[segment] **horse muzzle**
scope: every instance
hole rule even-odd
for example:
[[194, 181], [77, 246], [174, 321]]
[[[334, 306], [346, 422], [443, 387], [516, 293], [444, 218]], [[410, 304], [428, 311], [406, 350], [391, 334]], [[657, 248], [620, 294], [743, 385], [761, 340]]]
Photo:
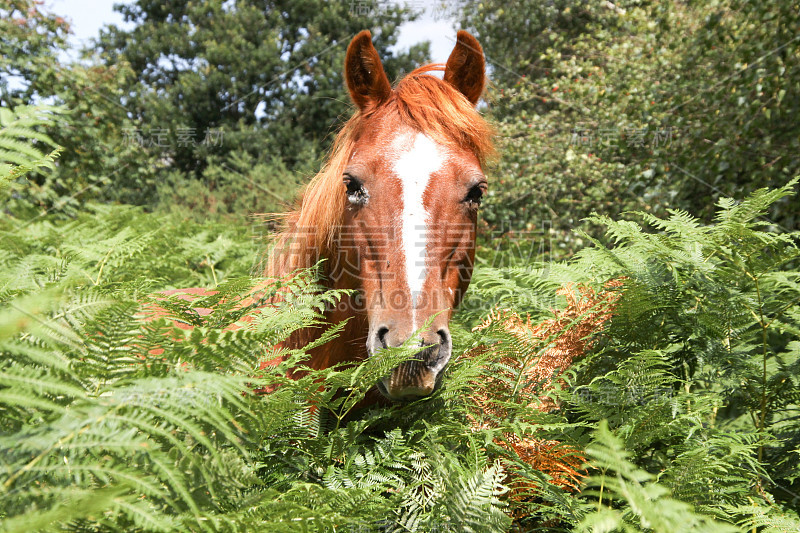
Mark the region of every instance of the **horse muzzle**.
[[[410, 360], [403, 363], [392, 370], [390, 374], [376, 384], [379, 391], [387, 398], [393, 401], [410, 401], [428, 396], [440, 386], [442, 372], [449, 361], [452, 350], [452, 341], [447, 328], [441, 328], [433, 334], [422, 335], [421, 346], [426, 346]], [[367, 347], [370, 356], [377, 354], [381, 349], [391, 346], [399, 346], [404, 343], [392, 338], [390, 329], [384, 326], [376, 328], [375, 335], [370, 334]]]

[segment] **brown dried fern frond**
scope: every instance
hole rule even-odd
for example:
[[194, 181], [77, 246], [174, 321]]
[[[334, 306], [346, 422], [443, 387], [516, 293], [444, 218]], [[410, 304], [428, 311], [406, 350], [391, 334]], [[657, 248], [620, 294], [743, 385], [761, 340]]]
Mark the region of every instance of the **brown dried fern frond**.
[[[491, 425], [486, 420], [506, 418], [507, 412], [502, 401], [522, 402], [532, 409], [548, 411], [556, 407], [554, 402], [546, 393], [552, 389], [554, 380], [590, 349], [595, 335], [611, 317], [620, 293], [614, 289], [622, 284], [617, 279], [598, 292], [585, 285], [566, 284], [556, 293], [565, 296], [567, 305], [563, 310], [553, 310], [553, 317], [537, 323], [509, 309], [495, 309], [474, 331], [504, 331], [506, 339], [492, 345], [482, 345], [468, 352], [467, 356], [496, 352], [500, 356], [491, 363], [493, 368], [481, 377], [482, 382], [476, 384], [472, 398], [476, 406], [475, 426], [480, 427]], [[504, 440], [496, 442], [507, 449], [513, 449], [521, 460], [549, 476], [551, 484], [570, 490], [575, 490], [584, 474], [582, 468], [584, 457], [580, 450], [557, 441], [505, 433]], [[518, 473], [514, 475], [514, 465], [509, 465], [512, 476], [512, 499], [523, 500], [536, 492], [534, 485]]]
[[[501, 397], [514, 397], [530, 400], [530, 406], [542, 410], [548, 410], [555, 407], [549, 399], [539, 396], [552, 387], [553, 380], [575, 361], [584, 355], [592, 345], [593, 337], [612, 316], [614, 306], [620, 293], [613, 289], [622, 283], [614, 280], [599, 292], [585, 285], [566, 284], [556, 292], [565, 297], [567, 304], [563, 310], [553, 310], [553, 317], [534, 324], [528, 316], [524, 318], [514, 311], [507, 309], [495, 309], [473, 332], [494, 329], [505, 332], [513, 341], [512, 349], [502, 343], [489, 346], [483, 345], [472, 350], [467, 356], [492, 351], [502, 354], [497, 361], [500, 368], [506, 368], [506, 379], [522, 375], [522, 379], [513, 380], [522, 384], [520, 390], [509, 390], [507, 380], [489, 378], [493, 385], [493, 392]], [[489, 398], [482, 398], [479, 393], [475, 398], [482, 405], [487, 405]], [[485, 384], [477, 389], [486, 389]]]

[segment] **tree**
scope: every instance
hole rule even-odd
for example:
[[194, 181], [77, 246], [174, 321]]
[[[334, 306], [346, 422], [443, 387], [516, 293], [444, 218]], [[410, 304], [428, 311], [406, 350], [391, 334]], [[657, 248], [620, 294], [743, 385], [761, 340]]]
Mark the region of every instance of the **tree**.
[[[800, 40], [795, 31], [800, 25], [798, 2], [767, 3], [750, 0], [730, 0], [687, 4], [637, 1], [587, 2], [576, 0], [508, 2], [465, 2], [462, 25], [477, 32], [491, 61], [495, 86], [490, 99], [490, 111], [500, 126], [503, 156], [486, 210], [486, 218], [495, 229], [538, 230], [544, 221], [552, 225], [567, 252], [581, 247], [581, 240], [569, 231], [593, 211], [613, 216], [632, 208], [664, 215], [668, 207], [686, 208], [708, 219], [719, 197], [740, 196], [762, 186], [780, 187], [800, 171], [800, 126], [795, 119], [800, 103]], [[797, 198], [772, 206], [771, 219], [789, 229], [796, 227]]]
[[[110, 187], [116, 170], [124, 169], [138, 183], [152, 183], [155, 166], [142, 154], [122, 145], [123, 131], [132, 126], [127, 110], [120, 104], [121, 90], [131, 73], [124, 63], [106, 67], [93, 61], [90, 52], [83, 62], [64, 61], [63, 55], [68, 49], [67, 37], [71, 30], [65, 19], [49, 11], [37, 0], [0, 1], [0, 74], [0, 106], [14, 113], [26, 114], [31, 104], [54, 103], [61, 104], [56, 120], [48, 120], [44, 125], [50, 139], [63, 148], [53, 173], [32, 170], [25, 181], [18, 177], [12, 209], [20, 215], [24, 212], [30, 214], [42, 209], [70, 214], [86, 199], [94, 197], [114, 198], [118, 189]], [[52, 149], [49, 143], [39, 140], [35, 147], [40, 150]]]
[[47, 12], [41, 9], [43, 2], [35, 0], [1, 0], [0, 5], [0, 86], [0, 107], [12, 107], [31, 104], [36, 96], [51, 96], [47, 88], [52, 82], [54, 74], [58, 67], [58, 54], [66, 49], [66, 38], [69, 31], [69, 25], [63, 18]]
[[348, 39], [363, 28], [371, 28], [389, 74], [394, 77], [427, 57], [427, 44], [402, 53], [392, 52], [398, 26], [415, 15], [407, 10], [380, 2], [364, 14], [352, 3], [317, 0], [254, 2], [150, 2], [144, 0], [116, 7], [134, 27], [131, 31], [111, 26], [102, 33], [98, 46], [106, 66], [125, 61], [136, 73], [122, 102], [137, 124], [144, 150], [157, 152], [173, 169], [199, 178], [211, 163], [224, 164], [234, 150], [247, 153], [263, 162], [277, 156], [291, 168], [306, 167], [335, 128], [341, 115], [349, 110], [342, 82], [342, 63]]

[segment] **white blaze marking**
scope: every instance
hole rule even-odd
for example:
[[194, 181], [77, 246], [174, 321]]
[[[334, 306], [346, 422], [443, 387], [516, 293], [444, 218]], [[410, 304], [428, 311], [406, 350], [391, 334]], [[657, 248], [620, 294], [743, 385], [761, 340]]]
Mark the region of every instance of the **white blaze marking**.
[[429, 214], [424, 207], [423, 198], [432, 174], [441, 168], [444, 161], [444, 154], [438, 145], [429, 137], [421, 133], [415, 133], [412, 142], [408, 135], [402, 135], [395, 140], [399, 155], [394, 163], [394, 170], [402, 185], [402, 239], [408, 285], [412, 296], [412, 314], [413, 326], [416, 330], [416, 321], [415, 310], [417, 297], [421, 293], [426, 275], [427, 226]]

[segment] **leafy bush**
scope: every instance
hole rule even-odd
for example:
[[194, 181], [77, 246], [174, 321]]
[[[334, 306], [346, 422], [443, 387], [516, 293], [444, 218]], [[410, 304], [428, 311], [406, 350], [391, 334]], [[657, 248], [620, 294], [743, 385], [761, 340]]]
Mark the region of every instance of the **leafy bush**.
[[158, 212], [180, 211], [189, 217], [199, 220], [218, 219], [242, 224], [257, 225], [251, 217], [269, 215], [285, 211], [294, 202], [293, 191], [300, 188], [302, 173], [289, 171], [278, 158], [268, 163], [259, 162], [245, 152], [234, 152], [223, 162], [213, 164], [204, 170], [202, 180], [192, 179], [179, 172], [164, 172], [157, 187], [157, 203], [154, 209]]
[[[489, 112], [498, 125], [502, 157], [492, 181], [484, 215], [489, 224], [501, 231], [540, 229], [544, 221], [553, 229], [560, 245], [552, 253], [575, 253], [586, 242], [572, 231], [593, 211], [616, 218], [629, 209], [647, 211], [663, 217], [671, 207], [683, 209], [710, 220], [718, 199], [728, 196], [740, 198], [763, 186], [778, 188], [800, 172], [800, 131], [797, 120], [800, 85], [800, 40], [797, 35], [800, 13], [797, 2], [763, 2], [756, 0], [673, 2], [555, 0], [551, 2], [484, 0], [466, 3], [460, 11], [461, 24], [478, 35], [492, 67]], [[798, 198], [772, 204], [770, 217], [785, 228], [797, 229]]]
[[[533, 317], [527, 324], [504, 315], [508, 331], [503, 342], [491, 345], [495, 356], [505, 361], [520, 359], [537, 364], [545, 347], [567, 337], [581, 322], [567, 322], [556, 341], [540, 333], [547, 308], [565, 305], [556, 298], [556, 288], [566, 283], [584, 283], [598, 291], [615, 291], [613, 314], [585, 358], [573, 364], [562, 377], [565, 386], [550, 393], [558, 402], [561, 433], [542, 435], [587, 450], [589, 465], [619, 472], [611, 504], [591, 489], [602, 485], [602, 475], [592, 474], [580, 496], [566, 505], [556, 498], [550, 506], [535, 502], [528, 512], [542, 520], [573, 518], [583, 528], [599, 531], [655, 529], [670, 524], [669, 507], [687, 516], [685, 503], [703, 515], [747, 527], [762, 526], [774, 531], [794, 531], [798, 528], [797, 511], [798, 393], [800, 286], [798, 276], [798, 234], [774, 233], [774, 225], [765, 218], [771, 207], [791, 193], [797, 179], [779, 190], [759, 190], [741, 203], [723, 198], [714, 225], [706, 225], [682, 211], [673, 211], [667, 220], [637, 212], [637, 222], [594, 215], [590, 220], [604, 229], [607, 244], [584, 233], [579, 236], [592, 244], [567, 263], [481, 270], [477, 273], [461, 317], [473, 325], [491, 304]], [[581, 429], [599, 427], [606, 423], [615, 437], [601, 440], [606, 449], [620, 438], [624, 453], [612, 468], [586, 444], [596, 438]], [[554, 422], [530, 411], [529, 405], [515, 397], [511, 417], [543, 428]], [[653, 523], [638, 498], [655, 505], [664, 497], [662, 523]], [[713, 528], [697, 518], [700, 531]], [[643, 476], [622, 465], [629, 461]], [[517, 377], [526, 372], [517, 366]]]

